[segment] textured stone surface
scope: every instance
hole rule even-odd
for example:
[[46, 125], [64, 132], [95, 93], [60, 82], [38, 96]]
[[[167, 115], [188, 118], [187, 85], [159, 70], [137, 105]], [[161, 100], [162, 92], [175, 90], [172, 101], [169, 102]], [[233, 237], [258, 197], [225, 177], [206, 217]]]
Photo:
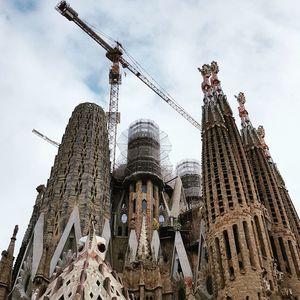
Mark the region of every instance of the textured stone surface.
[[[158, 155], [159, 139], [149, 143], [143, 136], [153, 139], [152, 135], [136, 136], [128, 145], [130, 170], [125, 163], [125, 177], [112, 178], [110, 183], [108, 143], [104, 111], [95, 104], [85, 103], [76, 107], [71, 117], [57, 155], [46, 187], [39, 186], [35, 206], [13, 272], [12, 299], [37, 299], [43, 294], [50, 299], [70, 298], [74, 299], [89, 298], [110, 299], [116, 298], [145, 300], [164, 299], [214, 299], [218, 300], [293, 299], [300, 295], [299, 245], [300, 223], [284, 182], [268, 151], [266, 144], [252, 126], [243, 106], [240, 111], [244, 124], [241, 136], [238, 130], [226, 97], [223, 93], [217, 75], [217, 65], [205, 65], [203, 87], [205, 95], [204, 99], [202, 125], [202, 196], [195, 195], [187, 201], [184, 192], [189, 186], [183, 187], [179, 178], [173, 183], [165, 184], [162, 179]], [[10, 282], [13, 255], [11, 250], [3, 253], [0, 265], [0, 300], [11, 290]], [[91, 244], [86, 237], [85, 251], [78, 243], [81, 237], [90, 233], [94, 223]], [[100, 248], [96, 245], [102, 238], [94, 239], [96, 235], [102, 235], [106, 240]], [[145, 150], [148, 154], [154, 153], [155, 159], [141, 154]]]

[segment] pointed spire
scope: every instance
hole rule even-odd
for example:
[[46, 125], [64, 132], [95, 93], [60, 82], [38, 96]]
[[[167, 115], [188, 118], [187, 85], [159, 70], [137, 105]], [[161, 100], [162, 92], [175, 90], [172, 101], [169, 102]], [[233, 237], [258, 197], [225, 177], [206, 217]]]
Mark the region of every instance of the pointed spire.
[[[239, 103], [238, 112], [239, 110], [239, 115], [241, 119], [242, 131], [245, 137], [246, 135], [247, 137], [247, 133], [250, 134], [252, 141], [255, 145], [260, 146], [264, 151], [265, 156], [266, 156], [269, 161], [272, 161], [271, 154], [270, 156], [269, 148], [266, 143], [264, 139], [265, 135], [265, 131], [263, 127], [263, 126], [260, 125], [257, 130], [254, 128], [250, 120], [248, 112], [246, 109], [244, 103], [245, 105], [246, 99], [244, 93], [240, 92], [237, 97], [236, 95], [235, 97]], [[249, 142], [249, 140], [244, 138], [244, 142]], [[251, 129], [249, 130], [246, 129]]]
[[257, 130], [257, 131], [259, 138], [262, 149], [263, 148], [265, 156], [266, 156], [268, 160], [272, 161], [271, 154], [270, 156], [269, 148], [266, 143], [264, 139], [265, 135], [265, 131], [263, 126], [261, 125], [260, 125]]
[[246, 99], [244, 93], [240, 92], [235, 98], [236, 98], [239, 104], [238, 111], [239, 111], [239, 115], [241, 119], [242, 131], [241, 129], [242, 138], [244, 145], [250, 147], [255, 146], [260, 147], [261, 145], [259, 137], [257, 131], [253, 126], [250, 120], [248, 112], [246, 109], [244, 103], [245, 105]]
[[216, 125], [220, 126], [224, 126], [224, 119], [222, 111], [220, 106], [220, 102], [224, 104], [222, 100], [226, 101], [226, 97], [223, 93], [218, 76], [219, 69], [217, 64], [214, 60], [211, 64], [204, 64], [201, 69], [198, 68], [203, 77], [203, 81], [201, 85], [204, 95], [203, 117], [202, 120], [202, 129], [205, 130], [211, 127]]
[[18, 225], [16, 225], [13, 232], [8, 248], [2, 252], [2, 256], [0, 262], [0, 299], [6, 299], [6, 297], [10, 289], [11, 283], [11, 277], [14, 258], [13, 254], [14, 252], [16, 237], [18, 230]]
[[16, 236], [18, 232], [18, 225], [15, 225], [15, 227], [13, 233], [13, 237], [12, 235], [11, 240], [7, 251], [8, 251], [9, 254], [13, 256], [13, 254], [15, 246]]
[[147, 214], [143, 213], [142, 225], [141, 230], [139, 241], [138, 249], [137, 254], [138, 259], [143, 260], [149, 258], [150, 253], [148, 241], [147, 236], [147, 226], [146, 215]]

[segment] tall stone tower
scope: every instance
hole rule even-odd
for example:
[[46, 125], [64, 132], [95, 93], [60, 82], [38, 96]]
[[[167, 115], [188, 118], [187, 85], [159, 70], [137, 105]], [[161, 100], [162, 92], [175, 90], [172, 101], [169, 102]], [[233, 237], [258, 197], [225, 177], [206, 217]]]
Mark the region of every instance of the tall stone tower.
[[76, 255], [80, 238], [88, 234], [91, 222], [94, 221], [96, 234], [104, 236], [108, 244], [110, 236], [109, 222], [110, 214], [109, 192], [110, 174], [109, 155], [105, 114], [99, 106], [91, 103], [83, 103], [76, 107], [69, 121], [55, 160], [46, 188], [41, 185], [38, 189], [39, 193], [31, 220], [20, 251], [14, 270], [14, 277], [15, 283], [13, 291], [13, 298], [29, 297], [35, 288], [47, 285], [57, 266], [63, 260], [66, 254]]
[[214, 61], [211, 66], [205, 64], [201, 70], [203, 78], [202, 89], [204, 93], [204, 100], [202, 122], [202, 140], [203, 196], [206, 212], [206, 233], [209, 255], [209, 263], [212, 269], [214, 284], [214, 292], [217, 299], [266, 299], [270, 292], [269, 285], [275, 285], [272, 269], [272, 256], [267, 233], [263, 220], [262, 207], [257, 197], [256, 192], [250, 170], [237, 128], [233, 120], [231, 110], [223, 93], [217, 76], [218, 68]]
[[[128, 214], [131, 228], [134, 228], [138, 237], [141, 235], [142, 227], [146, 225], [148, 242], [152, 239], [152, 227], [153, 219], [158, 220], [159, 206], [159, 196], [163, 183], [161, 175], [160, 158], [160, 133], [159, 128], [152, 120], [139, 120], [129, 126], [128, 139], [127, 166], [125, 174], [126, 176], [125, 180], [128, 184], [129, 190], [129, 195]], [[149, 251], [148, 247], [145, 243], [145, 250]]]
[[238, 99], [239, 105], [239, 110], [242, 122], [242, 137], [255, 180], [259, 196], [267, 209], [269, 217], [265, 221], [268, 231], [275, 264], [276, 268], [275, 272], [282, 272], [279, 284], [280, 292], [283, 297], [300, 296], [300, 269], [299, 250], [296, 238], [297, 236], [299, 244], [299, 218], [294, 208], [283, 180], [277, 168], [272, 159], [264, 139], [265, 133], [262, 125], [256, 130], [253, 126], [249, 118], [248, 113], [245, 108], [245, 98], [243, 93], [239, 93]]

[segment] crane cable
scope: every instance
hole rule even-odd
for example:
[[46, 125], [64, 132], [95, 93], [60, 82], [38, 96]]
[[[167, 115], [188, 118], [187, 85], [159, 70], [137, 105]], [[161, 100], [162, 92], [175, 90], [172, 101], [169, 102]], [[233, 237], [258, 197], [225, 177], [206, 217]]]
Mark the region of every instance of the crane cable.
[[91, 24], [91, 23], [84, 19], [82, 19], [86, 24], [92, 28], [98, 34], [104, 37], [117, 45], [121, 47], [121, 48], [124, 52], [131, 62], [141, 74], [146, 74], [148, 78], [148, 80], [153, 82], [163, 91], [166, 96], [178, 106], [181, 110], [185, 111], [185, 110], [182, 106], [178, 104], [174, 98], [152, 77], [142, 66], [123, 46], [122, 44], [114, 39], [109, 35], [102, 31], [95, 25]]

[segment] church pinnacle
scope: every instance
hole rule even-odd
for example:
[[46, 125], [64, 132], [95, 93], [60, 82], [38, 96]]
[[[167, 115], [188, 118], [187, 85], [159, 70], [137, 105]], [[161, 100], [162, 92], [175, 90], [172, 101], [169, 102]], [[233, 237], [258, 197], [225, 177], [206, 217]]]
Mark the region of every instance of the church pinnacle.
[[8, 247], [7, 250], [2, 251], [2, 256], [0, 262], [0, 299], [5, 299], [7, 296], [10, 290], [11, 286], [11, 278], [12, 272], [11, 272], [13, 264], [14, 258], [13, 254], [14, 252], [16, 237], [18, 230], [18, 225], [16, 225], [14, 229], [12, 237]]

